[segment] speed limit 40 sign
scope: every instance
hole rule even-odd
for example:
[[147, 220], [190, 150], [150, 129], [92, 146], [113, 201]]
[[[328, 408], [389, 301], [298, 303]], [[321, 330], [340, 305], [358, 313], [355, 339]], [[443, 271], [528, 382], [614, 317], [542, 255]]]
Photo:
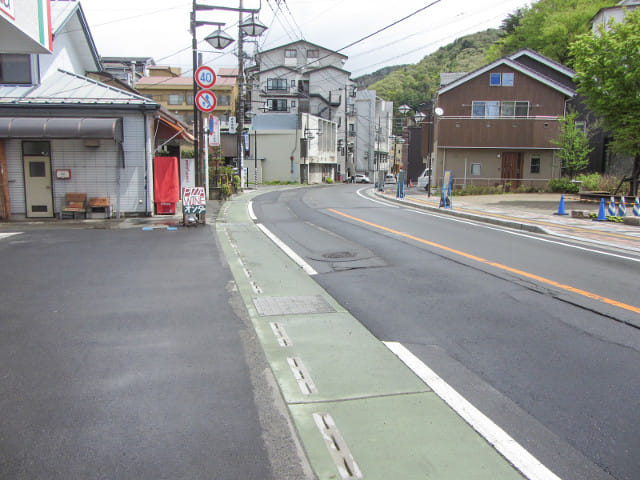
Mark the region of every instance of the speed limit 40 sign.
[[195, 81], [201, 88], [205, 89], [209, 89], [215, 84], [216, 80], [216, 75], [212, 68], [205, 66], [200, 66], [195, 73]]

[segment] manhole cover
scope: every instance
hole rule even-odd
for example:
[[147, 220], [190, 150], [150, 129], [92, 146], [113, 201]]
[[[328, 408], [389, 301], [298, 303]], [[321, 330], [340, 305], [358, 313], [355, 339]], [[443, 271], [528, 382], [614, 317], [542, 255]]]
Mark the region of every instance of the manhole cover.
[[272, 297], [262, 297], [253, 299], [254, 304], [260, 316], [287, 315], [312, 314], [325, 313], [332, 313], [336, 310], [320, 295], [314, 295], [310, 296]]
[[345, 259], [352, 258], [356, 257], [357, 254], [353, 252], [345, 251], [342, 251], [338, 252], [332, 252], [321, 255], [325, 258], [332, 259]]

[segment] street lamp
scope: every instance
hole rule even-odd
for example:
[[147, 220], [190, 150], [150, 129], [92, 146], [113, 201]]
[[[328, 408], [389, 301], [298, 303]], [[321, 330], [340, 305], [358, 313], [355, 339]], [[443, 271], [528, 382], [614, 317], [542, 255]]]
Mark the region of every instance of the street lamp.
[[[200, 164], [202, 123], [195, 99], [197, 88], [195, 73], [198, 67], [198, 56], [196, 30], [198, 26], [207, 25], [213, 25], [219, 28], [204, 39], [214, 48], [220, 51], [230, 45], [235, 40], [220, 29], [226, 24], [218, 22], [200, 21], [196, 19], [196, 12], [203, 11], [220, 10], [238, 12], [239, 16], [238, 45], [238, 77], [239, 99], [236, 106], [236, 115], [238, 122], [237, 141], [239, 174], [242, 175], [242, 163], [244, 155], [244, 148], [242, 138], [244, 127], [244, 108], [243, 101], [244, 75], [243, 52], [243, 36], [259, 36], [268, 28], [254, 18], [259, 13], [261, 6], [257, 9], [243, 9], [243, 0], [239, 0], [239, 8], [200, 4], [192, 0], [191, 25], [193, 60], [192, 66], [194, 77], [193, 83], [194, 101], [193, 115], [194, 119], [194, 136], [195, 140], [194, 159], [196, 171], [196, 183], [203, 183], [203, 169]], [[250, 17], [246, 19], [242, 18], [244, 13], [249, 13]]]

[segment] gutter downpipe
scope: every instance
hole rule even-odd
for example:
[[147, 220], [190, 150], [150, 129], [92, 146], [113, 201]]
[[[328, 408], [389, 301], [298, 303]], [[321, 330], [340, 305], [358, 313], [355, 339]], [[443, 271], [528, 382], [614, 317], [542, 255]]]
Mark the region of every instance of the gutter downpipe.
[[145, 216], [151, 216], [149, 213], [149, 197], [150, 193], [149, 184], [149, 179], [151, 176], [150, 167], [151, 163], [150, 158], [151, 147], [150, 143], [148, 115], [147, 112], [143, 111], [144, 126], [145, 144], [145, 183], [144, 187], [145, 193]]

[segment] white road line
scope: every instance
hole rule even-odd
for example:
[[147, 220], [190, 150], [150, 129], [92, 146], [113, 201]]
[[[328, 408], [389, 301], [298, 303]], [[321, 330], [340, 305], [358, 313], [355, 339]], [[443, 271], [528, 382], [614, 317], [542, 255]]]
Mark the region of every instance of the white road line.
[[16, 235], [22, 234], [24, 232], [6, 232], [4, 233], [0, 233], [0, 239], [7, 238]]
[[[466, 224], [482, 228], [522, 237], [542, 242], [554, 244], [570, 248], [612, 257], [618, 258], [635, 262], [640, 262], [640, 258], [636, 258], [595, 249], [574, 245], [559, 241], [547, 239], [521, 232], [509, 230], [509, 227], [502, 227], [502, 228], [484, 224], [482, 222], [478, 223], [477, 221], [454, 218], [444, 215], [416, 210], [409, 208], [408, 210], [421, 215], [432, 216], [453, 222]], [[579, 241], [585, 241], [577, 237], [569, 237]]]
[[248, 204], [248, 208], [247, 206], [249, 217], [250, 215], [251, 220], [256, 221], [257, 219], [253, 209], [253, 201], [250, 201]]
[[380, 204], [390, 208], [399, 208], [401, 207], [392, 204], [381, 201], [375, 200], [369, 197], [368, 197], [361, 193], [362, 191], [366, 190], [372, 187], [365, 187], [360, 189], [356, 192], [358, 196], [359, 196], [374, 203]]
[[475, 430], [491, 444], [502, 455], [529, 480], [561, 480], [552, 472], [497, 425], [471, 404], [403, 345], [397, 342], [382, 342], [443, 400]]
[[288, 256], [297, 264], [309, 275], [315, 275], [318, 273], [314, 269], [297, 254], [288, 246], [283, 242], [274, 234], [267, 228], [263, 225], [259, 223], [255, 225], [268, 237]]
[[[429, 216], [453, 222], [475, 226], [481, 228], [497, 231], [512, 235], [519, 236], [542, 242], [554, 244], [588, 252], [640, 263], [640, 258], [636, 258], [600, 250], [570, 244], [558, 241], [545, 239], [540, 237], [520, 232], [509, 230], [509, 227], [498, 227], [484, 224], [480, 221], [461, 219], [442, 214], [418, 210], [407, 205], [406, 210], [421, 215]], [[358, 195], [365, 199], [375, 203], [381, 203], [386, 206], [386, 203], [380, 202], [363, 195], [358, 191]], [[578, 237], [568, 237], [580, 242], [585, 240]]]

